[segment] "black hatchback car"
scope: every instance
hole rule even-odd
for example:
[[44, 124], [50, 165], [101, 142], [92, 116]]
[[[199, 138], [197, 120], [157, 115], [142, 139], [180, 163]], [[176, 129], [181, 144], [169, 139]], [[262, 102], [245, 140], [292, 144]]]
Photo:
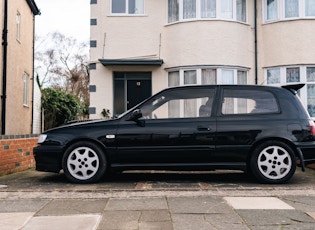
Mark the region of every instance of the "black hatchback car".
[[34, 153], [37, 171], [61, 172], [62, 168], [66, 176], [71, 182], [82, 183], [90, 183], [98, 181], [108, 170], [115, 171], [151, 169], [158, 170], [206, 170], [225, 169], [250, 170], [261, 183], [282, 183], [288, 181], [293, 175], [298, 164], [304, 170], [306, 164], [315, 162], [315, 127], [313, 122], [297, 97], [296, 91], [304, 85], [294, 85], [281, 87], [275, 87], [244, 85], [203, 85], [168, 88], [149, 98], [117, 118], [109, 120], [98, 120], [72, 123], [47, 131], [40, 135], [38, 142], [38, 146], [34, 148]]

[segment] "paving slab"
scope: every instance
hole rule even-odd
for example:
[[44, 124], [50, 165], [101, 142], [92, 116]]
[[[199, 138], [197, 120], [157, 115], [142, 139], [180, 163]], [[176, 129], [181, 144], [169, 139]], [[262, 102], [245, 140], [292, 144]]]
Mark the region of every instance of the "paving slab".
[[311, 224], [313, 224], [313, 228], [315, 225], [315, 220], [303, 212], [295, 210], [236, 210], [236, 211], [242, 218], [251, 229], [254, 226], [265, 226], [266, 228], [274, 226], [295, 226], [300, 223]]
[[88, 230], [92, 230], [96, 229], [98, 225], [101, 218], [101, 215], [75, 215], [71, 216], [40, 216], [34, 217], [20, 230], [53, 230], [60, 229], [75, 230], [81, 229]]
[[139, 223], [139, 230], [173, 230], [173, 226], [172, 222], [168, 221], [166, 222], [143, 222]]
[[164, 209], [164, 210], [168, 208], [167, 205], [166, 201], [164, 197], [152, 198], [147, 198], [139, 197], [141, 198], [136, 198], [118, 199], [114, 198], [109, 200], [105, 208], [105, 210], [155, 210]]
[[273, 210], [278, 209], [282, 210], [285, 209], [289, 210], [294, 208], [287, 204], [281, 200], [275, 197], [224, 197], [224, 198], [228, 203], [230, 205], [235, 209], [269, 209]]
[[102, 230], [134, 230], [138, 229], [140, 216], [141, 216], [141, 211], [119, 211], [115, 210], [117, 211], [105, 211], [103, 214], [102, 219], [97, 229]]
[[142, 211], [141, 215], [140, 222], [160, 222], [171, 221], [171, 219], [170, 214], [168, 210], [148, 210], [146, 211]]
[[172, 214], [172, 217], [174, 230], [187, 230], [191, 229], [206, 230], [216, 230], [216, 228], [206, 221], [204, 215], [202, 214]]
[[1, 213], [6, 212], [35, 212], [43, 207], [48, 203], [52, 200], [44, 199], [20, 199], [12, 200], [8, 199], [4, 200], [5, 199], [0, 199], [0, 211]]
[[58, 200], [53, 200], [46, 204], [40, 211], [36, 213], [36, 216], [46, 216], [50, 215], [55, 216], [69, 215], [82, 214], [102, 213], [107, 203], [108, 199], [56, 199]]
[[17, 212], [9, 213], [11, 212], [7, 212], [5, 213], [0, 213], [0, 229], [3, 230], [7, 230], [20, 229], [31, 219], [34, 214], [35, 213], [29, 212]]
[[171, 213], [190, 213], [188, 214], [197, 213], [227, 213], [231, 212], [231, 209], [227, 204], [221, 197], [211, 196], [203, 196], [199, 197], [169, 197], [167, 198], [169, 207]]

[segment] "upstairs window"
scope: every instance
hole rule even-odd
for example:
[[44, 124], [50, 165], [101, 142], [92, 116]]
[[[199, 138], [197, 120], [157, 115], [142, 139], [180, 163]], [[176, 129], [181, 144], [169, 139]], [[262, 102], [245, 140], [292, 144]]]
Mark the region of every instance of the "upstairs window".
[[315, 1], [313, 0], [263, 0], [264, 4], [264, 8], [265, 22], [271, 22], [285, 20], [304, 18], [315, 18]]
[[144, 14], [144, 0], [111, 0], [111, 13], [114, 14], [133, 15]]
[[21, 14], [18, 12], [17, 11], [16, 18], [16, 38], [19, 42], [20, 40], [20, 33], [21, 27], [20, 29], [21, 25]]
[[246, 22], [247, 19], [246, 14], [246, 4], [247, 0], [168, 0], [168, 23], [171, 23], [179, 21], [206, 19], [217, 19], [237, 21], [242, 22]]

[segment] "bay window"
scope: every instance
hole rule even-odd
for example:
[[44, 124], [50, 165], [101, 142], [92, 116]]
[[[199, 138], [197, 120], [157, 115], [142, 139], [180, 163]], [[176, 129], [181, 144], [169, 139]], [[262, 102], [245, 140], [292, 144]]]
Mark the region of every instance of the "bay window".
[[247, 19], [246, 14], [246, 4], [247, 0], [168, 0], [168, 23], [173, 23], [173, 22], [189, 20], [210, 19], [217, 19], [237, 21], [242, 22], [246, 22]]
[[214, 84], [212, 85], [221, 84], [247, 84], [247, 70], [244, 70], [236, 68], [217, 68], [213, 67], [205, 68], [201, 68], [183, 69], [168, 72], [168, 86], [170, 87], [195, 84], [199, 85]]
[[282, 67], [270, 68], [266, 69], [265, 74], [265, 82], [269, 85], [279, 86], [283, 85], [292, 84], [298, 84], [302, 83], [307, 85], [297, 91], [300, 97], [303, 104], [308, 111], [311, 117], [315, 118], [315, 66], [292, 66], [288, 67]]
[[271, 22], [279, 20], [286, 20], [304, 18], [310, 18], [315, 17], [315, 1], [313, 0], [263, 0], [264, 7], [265, 22]]

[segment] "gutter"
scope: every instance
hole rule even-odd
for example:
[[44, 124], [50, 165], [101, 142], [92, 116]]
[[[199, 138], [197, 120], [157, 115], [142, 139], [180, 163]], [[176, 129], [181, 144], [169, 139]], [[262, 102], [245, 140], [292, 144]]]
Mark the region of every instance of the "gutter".
[[1, 134], [5, 136], [6, 124], [6, 100], [7, 72], [7, 51], [8, 41], [7, 37], [8, 31], [8, 0], [5, 0], [4, 3], [4, 21], [3, 19], [4, 24], [2, 36], [3, 56], [3, 61], [2, 80], [2, 89], [1, 102], [2, 100], [1, 107]]

